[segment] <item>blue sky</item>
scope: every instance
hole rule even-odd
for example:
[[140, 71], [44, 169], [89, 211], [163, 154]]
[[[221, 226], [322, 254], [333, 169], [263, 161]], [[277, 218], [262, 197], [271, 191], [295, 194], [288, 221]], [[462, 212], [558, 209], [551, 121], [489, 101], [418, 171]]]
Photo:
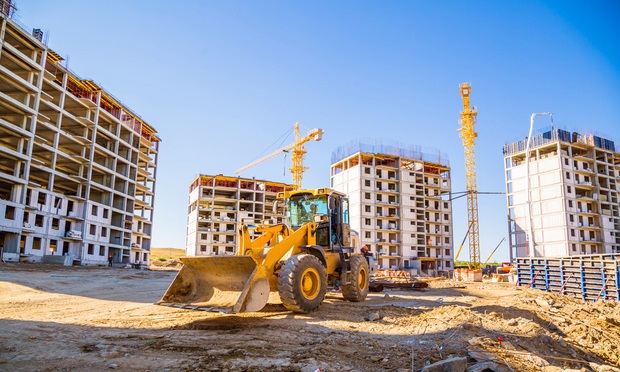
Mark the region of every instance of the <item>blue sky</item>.
[[[156, 128], [162, 138], [157, 181], [153, 247], [184, 247], [189, 183], [199, 174], [229, 174], [259, 156], [293, 140], [276, 141], [299, 120], [303, 132], [318, 126], [326, 131], [322, 141], [307, 143], [305, 188], [328, 185], [331, 151], [351, 140], [367, 138], [408, 143], [437, 149], [450, 160], [454, 192], [465, 191], [464, 154], [457, 130], [462, 103], [457, 86], [462, 82], [472, 82], [472, 104], [478, 107], [476, 152], [479, 191], [504, 191], [502, 144], [526, 137], [532, 112], [553, 111], [556, 125], [569, 130], [594, 130], [620, 143], [620, 4], [616, 1], [200, 1], [109, 0], [101, 3], [76, 0], [16, 0], [20, 23], [47, 31], [49, 47], [69, 60], [69, 68], [83, 78], [95, 80]], [[506, 205], [504, 195], [479, 196], [481, 256], [483, 260], [506, 234]], [[279, 157], [247, 171], [242, 175], [290, 183], [290, 158]], [[454, 239], [458, 245], [467, 228], [466, 200], [462, 198], [454, 202]], [[508, 259], [507, 243], [503, 243], [493, 260]], [[548, 118], [539, 118], [536, 127], [548, 127]]]

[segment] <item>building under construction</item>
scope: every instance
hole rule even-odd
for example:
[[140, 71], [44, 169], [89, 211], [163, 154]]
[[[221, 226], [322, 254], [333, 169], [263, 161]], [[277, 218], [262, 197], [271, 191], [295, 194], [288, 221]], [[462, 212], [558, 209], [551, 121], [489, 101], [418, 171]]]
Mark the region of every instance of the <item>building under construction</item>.
[[[530, 146], [529, 175], [527, 170], [526, 145], [528, 139], [505, 145], [503, 149], [504, 158], [509, 227], [509, 240], [511, 257], [554, 257], [614, 253], [620, 253], [620, 225], [619, 196], [620, 154], [616, 152], [614, 142], [595, 135], [553, 129], [532, 137]], [[532, 239], [527, 239], [528, 231], [532, 231]]]
[[290, 191], [294, 186], [282, 183], [260, 180], [220, 175], [199, 175], [189, 186], [189, 198], [187, 228], [186, 251], [187, 256], [222, 255], [231, 255], [236, 253], [237, 241], [237, 228], [242, 223], [250, 226], [267, 221], [271, 223], [282, 223], [284, 217], [283, 206], [274, 211], [274, 203], [278, 192]]
[[2, 7], [0, 31], [0, 242], [3, 260], [14, 261], [22, 260], [90, 264], [106, 263], [110, 254], [115, 263], [148, 263], [151, 244], [155, 186], [159, 139], [156, 130], [118, 100], [91, 80], [84, 80], [66, 68], [61, 57], [42, 42], [43, 36], [39, 29], [30, 33], [10, 19], [10, 1], [8, 8]]
[[416, 269], [420, 274], [435, 275], [438, 271], [453, 270], [454, 263], [452, 213], [450, 169], [447, 160], [441, 158], [439, 154], [428, 155], [417, 149], [399, 145], [391, 146], [380, 144], [373, 145], [356, 142], [338, 149], [332, 154], [331, 177], [331, 187], [349, 195], [351, 229], [359, 232], [362, 243], [366, 244], [377, 260], [380, 269]]

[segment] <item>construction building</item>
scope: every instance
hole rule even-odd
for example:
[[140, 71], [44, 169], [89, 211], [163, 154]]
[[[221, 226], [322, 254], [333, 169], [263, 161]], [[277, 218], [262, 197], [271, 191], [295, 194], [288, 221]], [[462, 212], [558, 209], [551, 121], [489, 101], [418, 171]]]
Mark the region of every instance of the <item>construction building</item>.
[[[620, 155], [615, 150], [614, 142], [595, 135], [552, 129], [531, 137], [529, 166], [526, 157], [527, 139], [505, 145], [503, 149], [504, 158], [509, 230], [509, 240], [511, 260], [517, 257], [553, 257], [613, 253], [620, 253], [620, 223], [618, 191], [620, 180]], [[532, 232], [532, 242], [527, 242], [528, 231]], [[531, 195], [528, 200], [528, 187]]]
[[331, 176], [331, 187], [349, 195], [351, 229], [359, 233], [362, 243], [368, 246], [381, 269], [416, 269], [419, 274], [434, 275], [439, 271], [452, 270], [454, 266], [453, 236], [450, 169], [446, 159], [441, 159], [440, 155], [427, 155], [416, 149], [398, 146], [370, 145], [356, 142], [339, 148], [332, 155]]
[[114, 263], [148, 263], [151, 244], [155, 185], [159, 140], [156, 130], [114, 97], [92, 81], [82, 79], [66, 68], [61, 57], [42, 42], [44, 36], [39, 29], [30, 33], [10, 19], [10, 1], [2, 9], [0, 32], [0, 246], [3, 260], [14, 261], [22, 260], [90, 264], [105, 264], [111, 254]]
[[220, 175], [198, 175], [189, 186], [189, 197], [186, 248], [186, 256], [225, 255], [232, 255], [236, 253], [237, 241], [237, 228], [242, 223], [251, 227], [266, 220], [270, 223], [282, 223], [284, 218], [283, 206], [278, 207], [274, 212], [274, 204], [278, 192], [290, 191], [293, 187], [287, 184], [268, 181]]

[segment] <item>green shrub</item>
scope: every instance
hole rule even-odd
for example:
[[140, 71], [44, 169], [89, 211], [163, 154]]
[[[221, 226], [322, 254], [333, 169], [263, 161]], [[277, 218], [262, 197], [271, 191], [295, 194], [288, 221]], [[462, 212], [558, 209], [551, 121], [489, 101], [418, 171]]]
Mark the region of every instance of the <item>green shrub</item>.
[[163, 257], [158, 257], [158, 260], [163, 262], [167, 261], [167, 259]]

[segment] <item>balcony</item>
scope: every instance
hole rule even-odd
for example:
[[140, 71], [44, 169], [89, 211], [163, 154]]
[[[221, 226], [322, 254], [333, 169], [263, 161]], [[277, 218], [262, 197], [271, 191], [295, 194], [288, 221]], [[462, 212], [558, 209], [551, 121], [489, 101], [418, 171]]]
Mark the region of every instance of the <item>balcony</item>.
[[602, 240], [601, 238], [593, 237], [588, 237], [580, 236], [579, 239], [580, 242], [583, 243], [602, 244]]
[[399, 230], [399, 226], [398, 225], [394, 223], [389, 223], [391, 224], [381, 225], [377, 225], [376, 229], [378, 230], [393, 231]]
[[581, 224], [580, 222], [579, 227], [580, 229], [587, 230], [600, 230], [600, 227], [594, 224]]
[[[574, 150], [572, 156], [574, 160], [578, 160], [582, 162], [589, 163], [594, 163], [594, 159], [590, 157], [592, 156], [586, 152], [582, 152], [576, 153]], [[582, 144], [582, 142], [574, 142], [573, 145], [578, 145]]]
[[215, 246], [222, 246], [232, 248], [236, 247], [235, 246], [235, 242], [233, 241], [219, 242], [221, 241], [213, 241], [212, 245]]
[[68, 213], [65, 217], [66, 219], [78, 221], [82, 221], [84, 220], [81, 215], [76, 212], [70, 211], [72, 212], [68, 212]]
[[581, 215], [596, 215], [599, 214], [595, 212], [590, 208], [578, 208], [577, 211], [578, 214]]
[[82, 240], [82, 232], [78, 230], [69, 230], [71, 231], [67, 231], [64, 238], [66, 239], [80, 241], [78, 240]]
[[377, 239], [377, 243], [378, 245], [387, 246], [392, 245], [392, 246], [396, 245], [400, 245], [400, 241], [396, 239], [389, 240], [389, 241], [385, 239]]
[[384, 188], [377, 188], [376, 191], [377, 193], [388, 194], [398, 194], [398, 192], [396, 189]]
[[425, 183], [424, 186], [426, 186], [428, 188], [437, 188], [437, 189], [441, 188], [442, 185], [439, 183]]
[[577, 200], [584, 200], [589, 201], [596, 200], [596, 198], [591, 196], [587, 194], [577, 194], [576, 197]]
[[592, 169], [584, 167], [575, 167], [574, 170], [575, 173], [580, 174], [585, 174], [590, 175], [594, 174], [594, 171]]
[[597, 187], [593, 185], [591, 181], [576, 181], [574, 184], [575, 188], [585, 189], [590, 190], [592, 190], [596, 188]]
[[377, 213], [376, 216], [379, 219], [397, 219], [401, 217], [397, 214], [392, 213], [390, 214]]
[[94, 126], [94, 122], [88, 118], [84, 117], [74, 117], [75, 120], [85, 126], [90, 128]]
[[398, 253], [396, 252], [380, 251], [378, 253], [379, 258], [399, 258], [403, 257]]

